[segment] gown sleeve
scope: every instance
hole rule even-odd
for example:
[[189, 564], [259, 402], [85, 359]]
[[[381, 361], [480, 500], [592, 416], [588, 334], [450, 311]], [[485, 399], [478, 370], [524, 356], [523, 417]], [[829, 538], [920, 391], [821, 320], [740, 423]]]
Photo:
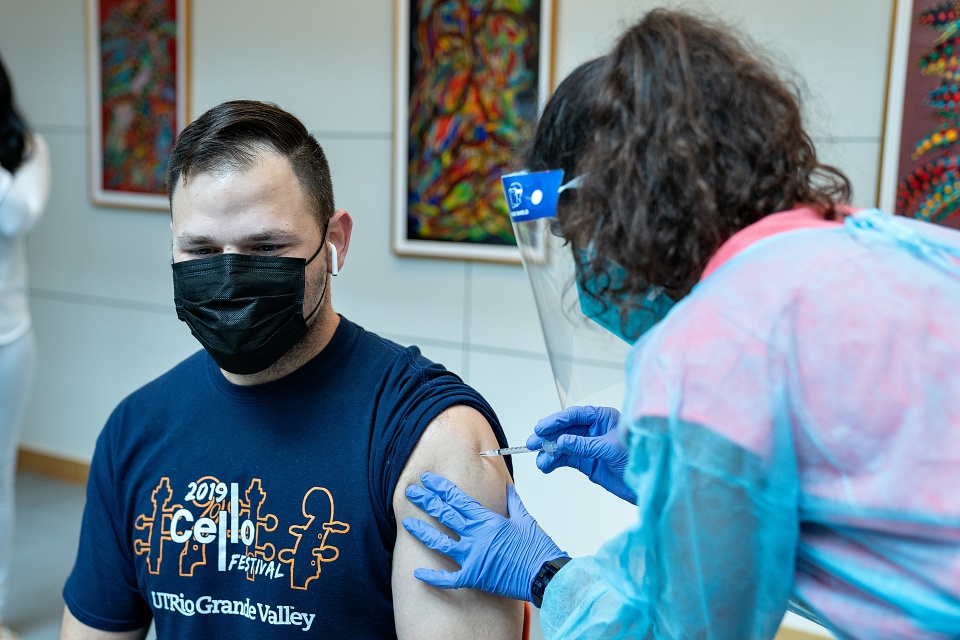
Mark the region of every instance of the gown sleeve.
[[718, 639], [773, 638], [784, 614], [791, 594], [798, 534], [798, 480], [785, 403], [765, 345], [741, 330], [712, 319], [709, 334], [672, 329], [673, 339], [659, 331], [636, 347], [628, 376], [628, 394], [621, 428], [629, 439], [630, 461], [624, 480], [637, 492], [637, 524], [603, 546], [596, 556], [571, 560], [546, 588], [540, 621], [546, 639], [709, 638]]

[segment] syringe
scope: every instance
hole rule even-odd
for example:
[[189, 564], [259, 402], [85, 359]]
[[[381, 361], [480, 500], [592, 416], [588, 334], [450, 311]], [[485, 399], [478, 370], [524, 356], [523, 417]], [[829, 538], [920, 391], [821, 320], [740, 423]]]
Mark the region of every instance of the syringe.
[[[534, 452], [540, 449], [529, 449], [525, 446], [517, 446], [485, 451], [479, 453], [480, 456], [502, 456]], [[541, 449], [549, 453], [553, 453], [557, 450], [558, 446], [556, 442], [543, 440]]]

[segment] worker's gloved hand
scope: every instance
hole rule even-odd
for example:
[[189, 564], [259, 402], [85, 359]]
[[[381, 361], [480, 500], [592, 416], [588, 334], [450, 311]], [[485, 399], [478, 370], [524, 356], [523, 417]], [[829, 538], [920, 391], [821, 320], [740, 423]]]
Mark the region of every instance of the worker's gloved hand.
[[561, 557], [568, 557], [537, 524], [524, 507], [512, 484], [507, 486], [509, 519], [487, 509], [447, 479], [429, 472], [421, 476], [422, 485], [410, 485], [405, 492], [409, 500], [453, 531], [461, 540], [455, 540], [416, 518], [404, 518], [402, 522], [406, 530], [430, 548], [447, 555], [460, 565], [461, 570], [454, 572], [417, 568], [413, 575], [418, 579], [439, 588], [473, 588], [519, 600], [532, 600], [531, 584], [544, 562]]
[[540, 420], [525, 445], [530, 449], [538, 449], [544, 440], [555, 441], [559, 448], [553, 453], [539, 452], [536, 462], [538, 468], [546, 474], [562, 466], [572, 467], [587, 475], [592, 481], [624, 500], [635, 505], [637, 498], [635, 492], [624, 482], [623, 478], [629, 456], [619, 439], [616, 429], [620, 416], [618, 410], [608, 407], [574, 406]]

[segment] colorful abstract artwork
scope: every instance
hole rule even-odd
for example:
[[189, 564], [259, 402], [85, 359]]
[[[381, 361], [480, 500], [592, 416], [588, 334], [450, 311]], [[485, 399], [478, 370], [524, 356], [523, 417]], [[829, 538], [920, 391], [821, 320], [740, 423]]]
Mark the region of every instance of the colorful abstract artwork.
[[892, 44], [881, 174], [880, 207], [903, 215], [960, 229], [960, 0], [897, 0], [894, 19], [894, 39]]
[[500, 182], [500, 175], [515, 168], [519, 151], [536, 121], [539, 106], [550, 87], [550, 37], [552, 29], [552, 0], [397, 0], [397, 85], [395, 135], [395, 190], [394, 249], [398, 254], [518, 262], [519, 256]]
[[92, 198], [95, 204], [167, 210], [165, 167], [177, 135], [187, 120], [187, 0], [88, 0], [89, 44], [91, 83], [90, 110], [92, 182]]

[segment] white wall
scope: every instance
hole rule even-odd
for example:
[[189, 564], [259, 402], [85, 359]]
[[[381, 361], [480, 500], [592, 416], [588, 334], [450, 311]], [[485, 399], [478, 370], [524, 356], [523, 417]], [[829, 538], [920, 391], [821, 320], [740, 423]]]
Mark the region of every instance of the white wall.
[[[390, 252], [392, 56], [393, 5], [387, 0], [192, 0], [192, 115], [196, 115], [223, 100], [240, 97], [270, 100], [296, 113], [317, 136], [331, 161], [337, 205], [352, 212], [356, 225], [347, 265], [334, 285], [335, 308], [367, 328], [404, 343], [417, 343], [428, 356], [459, 372], [493, 403], [512, 442], [522, 442], [538, 418], [559, 408], [529, 288], [521, 267], [396, 257]], [[39, 377], [21, 441], [22, 446], [87, 462], [104, 419], [120, 399], [198, 348], [185, 326], [177, 321], [171, 300], [168, 215], [93, 207], [88, 198], [86, 83], [82, 0], [1, 0], [0, 49], [14, 78], [23, 112], [51, 144], [55, 185], [50, 206], [30, 243], [33, 312], [41, 353]], [[717, 0], [684, 6], [708, 10], [739, 26], [805, 84], [810, 130], [823, 157], [844, 169], [854, 182], [854, 204], [874, 205], [892, 0]], [[517, 481], [527, 506], [565, 549], [575, 554], [592, 553], [603, 540], [631, 520], [631, 512], [572, 473], [541, 476], [530, 458], [517, 458]], [[604, 51], [623, 27], [657, 3], [647, 0], [557, 0], [556, 77]]]

